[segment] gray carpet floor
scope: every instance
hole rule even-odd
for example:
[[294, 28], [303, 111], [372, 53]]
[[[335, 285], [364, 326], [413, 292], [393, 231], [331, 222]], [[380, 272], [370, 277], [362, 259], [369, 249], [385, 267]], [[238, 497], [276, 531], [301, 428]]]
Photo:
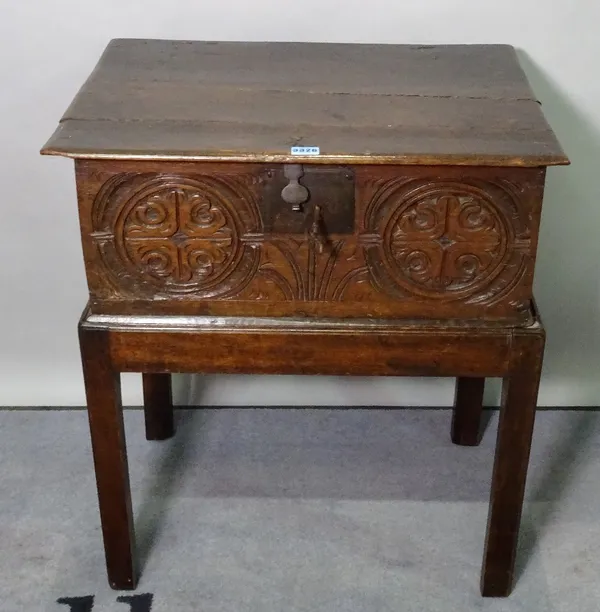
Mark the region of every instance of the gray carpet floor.
[[[480, 599], [478, 588], [497, 416], [492, 417], [480, 448], [453, 447], [449, 439], [450, 412], [446, 410], [276, 410], [232, 409], [178, 412], [178, 435], [168, 442], [145, 442], [141, 411], [126, 411], [126, 421], [132, 490], [139, 550], [144, 570], [137, 593], [153, 593], [153, 612], [260, 612], [545, 611], [600, 611], [600, 412], [539, 412], [537, 421], [518, 560], [518, 580], [509, 600]], [[0, 411], [0, 611], [5, 612], [68, 611], [56, 599], [94, 595], [94, 612], [128, 611], [129, 606], [107, 587], [86, 418], [84, 411], [20, 411]]]

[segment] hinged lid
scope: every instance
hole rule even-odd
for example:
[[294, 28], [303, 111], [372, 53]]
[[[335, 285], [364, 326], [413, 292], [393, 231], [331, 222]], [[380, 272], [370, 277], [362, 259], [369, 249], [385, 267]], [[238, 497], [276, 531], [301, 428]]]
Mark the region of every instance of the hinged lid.
[[[512, 47], [503, 45], [446, 45], [440, 46], [286, 43], [202, 42], [151, 40], [113, 40], [62, 119], [61, 124], [41, 153], [91, 158], [104, 158], [335, 163], [374, 163], [539, 166], [569, 163], [529, 86]], [[291, 154], [294, 146], [315, 149], [299, 149], [300, 154]]]

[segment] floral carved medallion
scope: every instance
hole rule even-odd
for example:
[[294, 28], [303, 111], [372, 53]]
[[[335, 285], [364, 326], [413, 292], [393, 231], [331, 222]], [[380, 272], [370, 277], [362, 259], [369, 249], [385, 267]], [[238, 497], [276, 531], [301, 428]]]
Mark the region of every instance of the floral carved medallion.
[[[519, 274], [522, 267], [522, 253], [530, 247], [527, 235], [517, 236], [520, 224], [517, 204], [511, 194], [498, 185], [485, 185], [485, 189], [474, 183], [427, 182], [403, 184], [397, 188], [386, 186], [375, 199], [367, 218], [367, 228], [382, 235], [377, 247], [368, 248], [367, 256], [376, 284], [384, 290], [391, 286], [402, 295], [417, 295], [433, 299], [474, 299], [481, 301], [492, 299], [511, 284], [510, 276]], [[509, 259], [517, 265], [507, 267]]]
[[[232, 206], [232, 201], [240, 196], [231, 192], [232, 186], [194, 178], [171, 179], [166, 177], [151, 180], [139, 185], [126, 184], [119, 186], [98, 203], [96, 218], [99, 225], [105, 226], [105, 231], [96, 232], [96, 237], [109, 269], [117, 272], [121, 269], [132, 279], [171, 295], [193, 293], [209, 296], [218, 295], [237, 290], [255, 266], [254, 258], [241, 239], [247, 218]], [[250, 256], [242, 260], [245, 253]]]

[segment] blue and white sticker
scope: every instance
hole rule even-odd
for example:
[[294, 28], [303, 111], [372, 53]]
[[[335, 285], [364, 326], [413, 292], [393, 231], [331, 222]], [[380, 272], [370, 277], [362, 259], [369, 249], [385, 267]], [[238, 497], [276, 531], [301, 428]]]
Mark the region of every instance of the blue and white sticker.
[[292, 146], [291, 149], [291, 155], [312, 156], [316, 156], [320, 155], [320, 147], [312, 146]]

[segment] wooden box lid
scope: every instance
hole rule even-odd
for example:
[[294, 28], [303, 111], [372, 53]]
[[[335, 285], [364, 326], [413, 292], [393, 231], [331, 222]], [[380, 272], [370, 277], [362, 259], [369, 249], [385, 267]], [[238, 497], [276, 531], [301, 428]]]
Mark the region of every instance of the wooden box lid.
[[[208, 42], [118, 39], [112, 41], [41, 153], [86, 158], [337, 163], [434, 164], [533, 166], [564, 164], [569, 162], [546, 120], [510, 45], [443, 45], [439, 46], [291, 43]], [[319, 147], [320, 155], [291, 155], [291, 146]]]

